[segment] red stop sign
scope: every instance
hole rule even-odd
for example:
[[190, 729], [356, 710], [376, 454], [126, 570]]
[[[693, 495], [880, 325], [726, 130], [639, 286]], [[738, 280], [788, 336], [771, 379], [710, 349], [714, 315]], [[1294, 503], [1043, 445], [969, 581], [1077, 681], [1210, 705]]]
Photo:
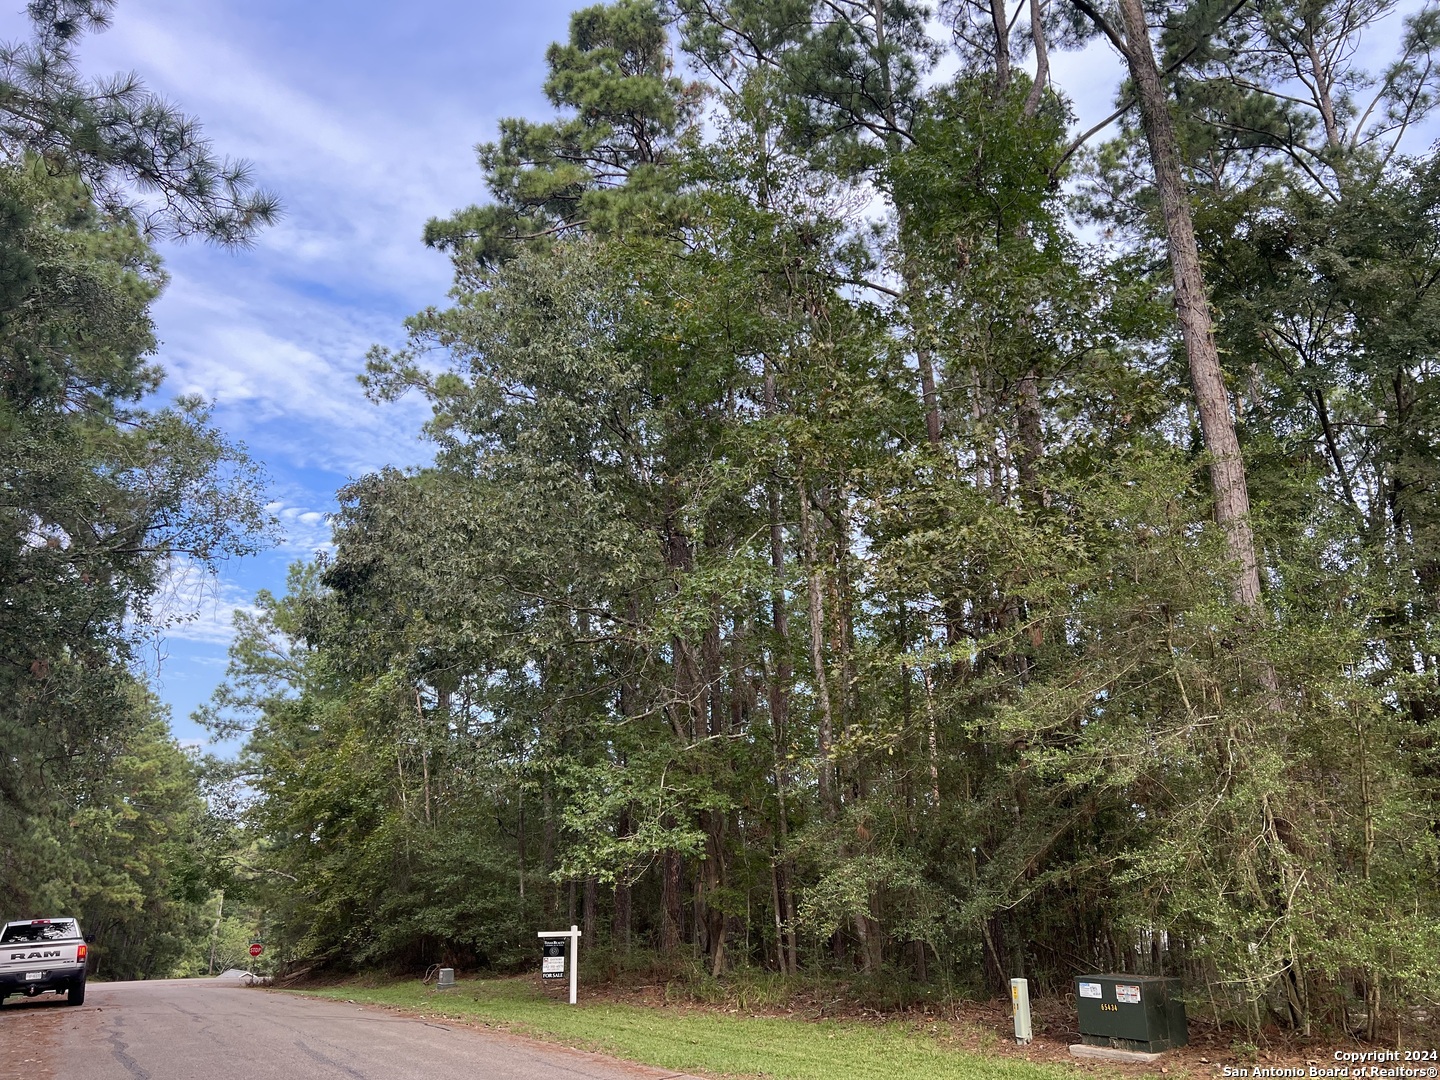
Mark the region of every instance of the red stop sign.
[[264, 947], [262, 943], [256, 942], [250, 945], [249, 950], [250, 956], [257, 957], [262, 954]]

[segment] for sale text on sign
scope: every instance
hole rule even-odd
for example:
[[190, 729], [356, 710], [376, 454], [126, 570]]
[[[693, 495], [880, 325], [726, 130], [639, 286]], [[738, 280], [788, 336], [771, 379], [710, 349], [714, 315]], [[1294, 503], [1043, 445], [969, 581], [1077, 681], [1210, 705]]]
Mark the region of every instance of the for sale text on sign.
[[567, 947], [567, 939], [542, 939], [542, 979], [563, 979], [566, 975], [566, 964], [565, 955]]

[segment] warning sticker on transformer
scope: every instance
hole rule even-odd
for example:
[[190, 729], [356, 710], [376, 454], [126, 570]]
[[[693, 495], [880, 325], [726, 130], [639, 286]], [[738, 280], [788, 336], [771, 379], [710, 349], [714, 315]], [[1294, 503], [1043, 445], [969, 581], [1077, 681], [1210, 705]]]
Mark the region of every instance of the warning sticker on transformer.
[[1102, 989], [1101, 984], [1093, 982], [1085, 982], [1083, 981], [1078, 983], [1078, 992], [1080, 997], [1098, 999], [1102, 997]]
[[1140, 987], [1137, 985], [1121, 985], [1117, 984], [1115, 988], [1117, 1001], [1121, 1003], [1136, 1004], [1140, 1003], [1141, 998]]

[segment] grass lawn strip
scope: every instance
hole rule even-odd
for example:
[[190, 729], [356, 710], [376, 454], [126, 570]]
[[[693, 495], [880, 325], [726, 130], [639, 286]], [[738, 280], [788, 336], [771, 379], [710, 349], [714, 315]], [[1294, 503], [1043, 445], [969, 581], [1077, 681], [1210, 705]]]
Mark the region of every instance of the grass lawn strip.
[[521, 1034], [671, 1070], [741, 1077], [761, 1076], [781, 1080], [1074, 1080], [1085, 1073], [1063, 1067], [981, 1055], [951, 1048], [916, 1023], [893, 1022], [882, 1024], [736, 1016], [601, 1002], [572, 1007], [544, 993], [523, 979], [467, 981], [442, 993], [411, 980], [377, 987], [354, 984], [302, 992], [364, 1004], [387, 1005], [424, 1012], [427, 1016], [479, 1021]]

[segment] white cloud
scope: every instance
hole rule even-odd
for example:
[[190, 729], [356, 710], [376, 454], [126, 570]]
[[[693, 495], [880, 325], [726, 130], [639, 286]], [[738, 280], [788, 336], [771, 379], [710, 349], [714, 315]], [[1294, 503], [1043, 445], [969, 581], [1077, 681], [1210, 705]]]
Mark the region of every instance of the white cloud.
[[266, 509], [278, 518], [284, 533], [284, 539], [279, 550], [300, 554], [308, 558], [321, 551], [333, 551], [334, 547], [328, 512], [318, 510], [302, 505], [288, 505], [281, 500], [268, 505]]
[[[418, 401], [375, 407], [355, 382], [371, 343], [400, 344], [404, 316], [445, 298], [450, 276], [447, 260], [419, 243], [424, 221], [485, 198], [472, 145], [495, 136], [497, 116], [548, 113], [540, 90], [545, 44], [564, 35], [573, 0], [536, 0], [516, 11], [459, 0], [416, 0], [406, 5], [330, 0], [298, 4], [277, 0], [122, 0], [110, 31], [83, 39], [79, 52], [86, 72], [137, 71], [149, 87], [197, 117], [220, 153], [252, 159], [257, 180], [280, 195], [286, 215], [248, 250], [231, 252], [194, 242], [163, 247], [170, 284], [154, 308], [168, 395], [191, 392], [215, 403], [214, 421], [265, 465], [274, 482], [274, 510], [287, 537], [278, 551], [233, 563], [215, 578], [194, 565], [175, 565], [151, 611], [154, 678], [180, 724], [215, 684], [237, 611], [248, 610], [255, 589], [283, 593], [286, 562], [324, 549], [331, 539], [326, 517], [344, 480], [387, 465], [418, 465], [431, 455], [417, 434], [428, 410]], [[29, 36], [22, 13], [0, 10], [0, 40]]]
[[427, 461], [430, 451], [417, 436], [427, 410], [417, 401], [379, 408], [366, 400], [356, 380], [372, 343], [399, 344], [404, 315], [443, 298], [449, 282], [448, 262], [418, 242], [423, 222], [484, 195], [470, 143], [494, 131], [493, 117], [474, 114], [454, 85], [416, 83], [403, 91], [403, 73], [383, 68], [374, 80], [344, 84], [345, 75], [287, 54], [288, 24], [278, 38], [241, 9], [158, 0], [135, 0], [120, 7], [113, 29], [84, 43], [87, 66], [94, 71], [133, 68], [155, 89], [203, 119], [206, 132], [222, 152], [253, 159], [257, 178], [281, 194], [286, 216], [249, 250], [230, 254], [199, 243], [166, 248], [171, 284], [154, 309], [163, 344], [159, 358], [169, 374], [166, 393], [193, 393], [216, 403], [216, 420], [279, 474], [298, 467], [351, 476], [389, 464], [408, 465]]
[[223, 283], [186, 277], [157, 306], [157, 316], [168, 330], [161, 356], [168, 370], [167, 392], [197, 394], [216, 403], [218, 420], [266, 460], [351, 474], [368, 471], [387, 463], [412, 464], [428, 459], [429, 451], [418, 437], [426, 410], [418, 400], [380, 407], [367, 400], [357, 380], [366, 350], [375, 340], [394, 339], [398, 317], [388, 320], [319, 303], [301, 303], [274, 284], [261, 280], [238, 280], [227, 298]]
[[332, 287], [357, 286], [415, 307], [442, 294], [449, 276], [445, 261], [418, 243], [423, 221], [484, 196], [471, 144], [495, 131], [492, 117], [478, 117], [441, 86], [399, 95], [392, 76], [346, 93], [329, 81], [322, 84], [323, 95], [300, 85], [301, 73], [277, 56], [258, 53], [222, 36], [228, 28], [191, 9], [151, 10], [126, 6], [113, 29], [87, 46], [99, 64], [108, 58], [144, 71], [148, 82], [204, 119], [207, 132], [226, 153], [253, 159], [259, 179], [282, 194], [287, 217], [258, 238], [258, 261], [289, 277], [312, 277]]
[[225, 581], [195, 561], [177, 557], [169, 562], [159, 588], [151, 599], [145, 621], [160, 638], [226, 646], [234, 639], [234, 615], [240, 611], [254, 613], [258, 611], [249, 601], [249, 594], [239, 586]]

